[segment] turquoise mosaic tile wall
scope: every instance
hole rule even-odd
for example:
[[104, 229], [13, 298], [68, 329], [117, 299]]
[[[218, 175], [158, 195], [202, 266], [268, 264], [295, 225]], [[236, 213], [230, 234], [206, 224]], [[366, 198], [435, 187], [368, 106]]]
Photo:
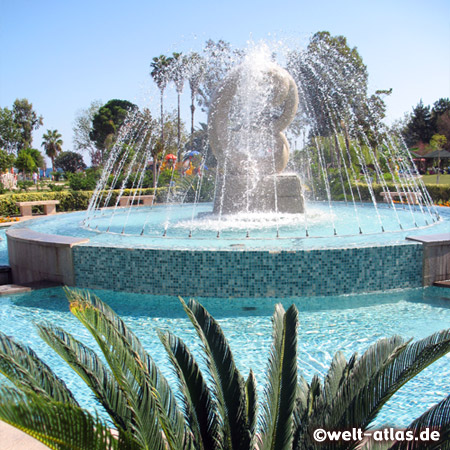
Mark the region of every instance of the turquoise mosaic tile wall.
[[422, 285], [422, 259], [423, 253], [421, 244], [406, 244], [391, 246], [301, 251], [206, 251], [110, 248], [82, 245], [73, 247], [76, 286], [143, 293], [190, 296], [239, 297], [271, 297], [316, 296], [375, 291], [399, 288], [418, 287]]

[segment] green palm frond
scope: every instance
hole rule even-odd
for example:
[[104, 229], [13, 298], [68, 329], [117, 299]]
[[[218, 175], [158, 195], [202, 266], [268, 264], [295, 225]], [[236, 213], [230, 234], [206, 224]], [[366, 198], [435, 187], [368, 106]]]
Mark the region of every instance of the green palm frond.
[[177, 375], [180, 382], [180, 389], [184, 399], [185, 413], [186, 419], [194, 436], [197, 449], [212, 450], [220, 448], [219, 443], [220, 438], [218, 417], [215, 403], [207, 386], [207, 384], [195, 359], [183, 341], [169, 332], [163, 333], [159, 331], [159, 336], [175, 369]]
[[38, 440], [50, 448], [60, 450], [77, 450], [136, 449], [129, 440], [120, 438], [121, 442], [115, 438], [106, 424], [86, 411], [75, 405], [68, 403], [62, 403], [31, 392], [19, 392], [13, 389], [3, 388], [0, 392], [0, 419], [12, 425]]
[[309, 430], [317, 428], [321, 421], [320, 417], [314, 417], [317, 410], [323, 411], [323, 392], [321, 383], [318, 376], [314, 375], [309, 385], [302, 375], [297, 386], [296, 403], [293, 413], [293, 436], [292, 449], [305, 449], [314, 448], [315, 443]]
[[[404, 432], [411, 431], [415, 438], [410, 442], [404, 441], [395, 443], [389, 450], [450, 450], [450, 395], [431, 408], [410, 424]], [[421, 433], [427, 430], [438, 432], [440, 436], [438, 440], [427, 438], [426, 441], [420, 439]], [[418, 441], [414, 440], [419, 437]]]
[[256, 432], [258, 415], [258, 400], [256, 379], [252, 370], [250, 369], [249, 375], [246, 382], [245, 386], [245, 390], [247, 411], [248, 424], [250, 436], [252, 437], [251, 448], [255, 447]]
[[[184, 437], [184, 419], [176, 404], [175, 398], [166, 380], [142, 346], [140, 342], [113, 310], [96, 297], [84, 292], [70, 290], [68, 294], [71, 312], [77, 317], [94, 337], [109, 365], [113, 374], [127, 398], [129, 407], [134, 417], [133, 434], [145, 449], [164, 449], [166, 444], [172, 449], [182, 448]], [[163, 437], [161, 429], [169, 424], [171, 429], [166, 429]]]
[[206, 361], [214, 382], [214, 388], [223, 425], [224, 440], [223, 445], [224, 449], [243, 450], [249, 450], [252, 439], [249, 432], [245, 391], [245, 384], [242, 376], [236, 367], [230, 347], [219, 325], [206, 310], [205, 308], [194, 300], [190, 300], [188, 305], [180, 298], [187, 315], [193, 324], [202, 342], [206, 356]]
[[292, 419], [294, 410], [297, 390], [297, 337], [298, 311], [293, 304], [286, 312], [279, 303], [275, 308], [275, 313], [273, 317], [273, 341], [269, 361], [267, 384], [265, 390], [265, 401], [263, 405], [262, 430], [261, 429], [263, 449], [287, 449], [291, 446], [293, 434], [293, 423]]
[[325, 401], [331, 402], [335, 397], [339, 389], [343, 382], [345, 373], [347, 367], [347, 363], [346, 359], [344, 355], [340, 350], [335, 355], [330, 365], [330, 369], [329, 369], [324, 381], [324, 391]]
[[11, 338], [0, 332], [0, 373], [9, 379], [18, 389], [31, 391], [52, 399], [77, 405], [78, 404], [70, 391], [64, 382], [54, 374], [50, 367], [40, 360], [33, 350], [16, 342]]
[[[333, 408], [339, 405], [342, 399], [347, 404], [346, 411], [339, 416], [339, 408], [333, 411], [333, 421], [338, 419], [337, 423], [329, 425], [343, 428], [356, 426], [365, 429], [373, 420], [386, 402], [407, 382], [435, 361], [450, 351], [450, 330], [446, 330], [434, 334], [424, 339], [405, 345], [400, 338], [392, 338], [392, 340], [382, 340], [367, 351], [371, 353], [373, 348], [380, 350], [381, 357], [377, 359], [376, 355], [369, 354], [369, 360], [364, 355], [360, 358], [337, 394]], [[383, 348], [384, 344], [392, 349], [390, 355], [386, 357], [387, 352]], [[352, 386], [356, 385], [358, 388], [356, 392]], [[361, 380], [366, 379], [365, 385]], [[393, 348], [397, 341], [398, 346]], [[379, 361], [378, 365], [374, 361]]]
[[39, 335], [55, 352], [59, 354], [90, 388], [111, 418], [115, 426], [124, 430], [128, 430], [132, 421], [132, 414], [128, 407], [127, 400], [119, 384], [108, 369], [99, 358], [96, 353], [59, 327], [51, 326], [38, 325]]

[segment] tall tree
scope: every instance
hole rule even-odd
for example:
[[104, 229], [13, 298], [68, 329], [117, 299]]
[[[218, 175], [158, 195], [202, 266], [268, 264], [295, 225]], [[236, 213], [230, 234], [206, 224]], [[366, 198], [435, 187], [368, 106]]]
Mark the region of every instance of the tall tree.
[[101, 150], [96, 146], [94, 141], [89, 137], [92, 130], [94, 116], [98, 113], [103, 104], [100, 100], [94, 100], [88, 108], [78, 111], [77, 115], [74, 122], [73, 131], [74, 132], [73, 141], [75, 149], [81, 152], [86, 151], [89, 155], [92, 166], [97, 166], [101, 164]]
[[43, 118], [34, 111], [31, 103], [26, 99], [16, 99], [11, 110], [7, 108], [0, 108], [0, 147], [10, 153], [16, 153], [25, 148], [31, 146], [32, 140], [32, 132], [40, 127], [43, 123]]
[[17, 153], [19, 147], [21, 142], [21, 135], [16, 123], [15, 124], [14, 119], [13, 112], [6, 107], [4, 108], [0, 108], [0, 149], [2, 149], [9, 153]]
[[18, 142], [17, 152], [26, 147], [31, 147], [32, 141], [32, 132], [37, 129], [43, 124], [43, 120], [42, 116], [38, 116], [34, 110], [32, 104], [26, 98], [22, 99], [16, 99], [13, 105], [12, 112], [14, 122], [20, 135], [20, 142]]
[[342, 121], [347, 122], [356, 115], [356, 108], [367, 103], [367, 88], [368, 76], [367, 69], [356, 48], [350, 48], [344, 36], [333, 36], [327, 31], [315, 33], [311, 39], [305, 52], [291, 52], [288, 58], [288, 69], [297, 83], [300, 103], [299, 114], [305, 116], [299, 118], [304, 122], [315, 128], [315, 134], [326, 137], [331, 136]]
[[138, 107], [130, 101], [114, 99], [109, 101], [103, 106], [98, 111], [93, 117], [92, 124], [92, 129], [89, 134], [89, 138], [94, 142], [96, 146], [100, 151], [102, 163], [104, 161], [109, 147], [115, 142], [116, 135], [120, 127], [123, 123], [129, 112], [137, 111]]
[[150, 74], [157, 86], [160, 91], [160, 114], [161, 134], [160, 143], [164, 148], [164, 92], [170, 77], [170, 72], [171, 57], [167, 58], [165, 55], [161, 55], [158, 57], [154, 57], [151, 64], [151, 70]]
[[47, 156], [51, 159], [52, 165], [52, 171], [55, 172], [55, 163], [54, 165], [55, 158], [62, 150], [63, 142], [61, 138], [61, 134], [56, 130], [47, 130], [47, 133], [43, 135], [43, 143], [40, 145], [44, 147]]
[[231, 45], [226, 41], [220, 40], [216, 42], [208, 40], [203, 50], [205, 65], [204, 75], [198, 92], [199, 96], [199, 103], [204, 111], [208, 111], [212, 99], [217, 89], [221, 82], [235, 65], [241, 61], [244, 54], [243, 50], [236, 49], [232, 49]]
[[186, 73], [187, 59], [180, 53], [174, 53], [170, 63], [170, 79], [174, 82], [177, 94], [177, 127], [178, 131], [177, 136], [177, 157], [179, 162], [181, 155], [181, 95], [183, 90]]
[[435, 133], [442, 135], [446, 137], [446, 142], [443, 148], [450, 151], [450, 99], [446, 98], [442, 98], [434, 103], [432, 110], [432, 115], [435, 127]]
[[30, 174], [38, 170], [38, 168], [44, 168], [45, 166], [44, 158], [39, 150], [28, 147], [19, 151], [19, 153], [15, 162], [15, 167], [21, 171], [26, 174]]
[[82, 155], [76, 152], [66, 151], [68, 152], [61, 152], [55, 159], [55, 167], [60, 168], [65, 172], [75, 173], [75, 172], [86, 169], [86, 164], [84, 163]]
[[421, 99], [420, 101], [413, 110], [410, 120], [403, 135], [408, 146], [414, 146], [421, 142], [424, 143], [429, 143], [434, 133], [435, 129], [431, 112], [430, 106], [425, 106]]
[[191, 95], [191, 103], [190, 107], [191, 111], [191, 126], [190, 135], [191, 145], [193, 141], [194, 127], [195, 100], [199, 92], [199, 89], [204, 77], [205, 71], [205, 62], [203, 58], [197, 53], [193, 52], [187, 56], [187, 77], [189, 84]]

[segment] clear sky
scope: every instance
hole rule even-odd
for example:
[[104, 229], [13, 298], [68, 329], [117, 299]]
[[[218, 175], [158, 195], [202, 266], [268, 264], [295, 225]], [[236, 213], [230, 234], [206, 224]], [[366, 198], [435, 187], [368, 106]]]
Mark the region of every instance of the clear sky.
[[311, 35], [318, 31], [330, 31], [332, 35], [344, 35], [351, 47], [356, 47], [368, 68], [370, 90], [394, 88], [388, 102], [388, 123], [401, 117], [422, 99], [425, 104], [431, 104], [442, 97], [450, 97], [450, 0], [323, 0], [319, 1], [289, 0], [221, 0], [157, 0], [0, 0], [0, 107], [11, 107], [16, 98], [27, 98], [44, 120], [44, 126], [35, 132], [33, 146], [40, 149], [43, 131], [56, 128], [63, 136], [63, 150], [72, 150], [73, 122], [78, 110], [88, 107], [93, 100], [107, 101], [114, 98], [129, 100], [141, 106], [148, 106], [157, 114], [158, 94], [149, 76], [149, 67], [152, 57], [177, 51], [200, 50], [207, 39], [228, 41], [235, 47], [245, 47], [248, 40], [281, 39], [291, 45], [305, 45]]

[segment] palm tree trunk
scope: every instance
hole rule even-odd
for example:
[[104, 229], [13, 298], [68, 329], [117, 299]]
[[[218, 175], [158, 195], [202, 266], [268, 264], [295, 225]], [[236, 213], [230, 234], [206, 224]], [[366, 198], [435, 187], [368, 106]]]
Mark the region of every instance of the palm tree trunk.
[[164, 116], [163, 97], [164, 91], [162, 88], [161, 90], [160, 104], [161, 106], [161, 144], [163, 148], [164, 146]]
[[191, 107], [190, 105], [191, 113], [191, 132], [190, 137], [191, 145], [191, 149], [192, 151], [194, 128], [194, 123], [195, 103], [195, 96], [194, 91], [191, 91]]
[[181, 130], [180, 109], [180, 92], [178, 92], [178, 99], [177, 124], [177, 133], [178, 131], [177, 140], [177, 161], [180, 161], [181, 157]]

